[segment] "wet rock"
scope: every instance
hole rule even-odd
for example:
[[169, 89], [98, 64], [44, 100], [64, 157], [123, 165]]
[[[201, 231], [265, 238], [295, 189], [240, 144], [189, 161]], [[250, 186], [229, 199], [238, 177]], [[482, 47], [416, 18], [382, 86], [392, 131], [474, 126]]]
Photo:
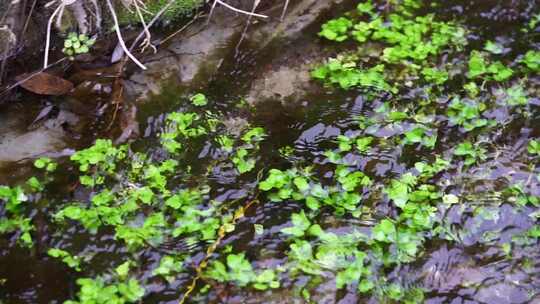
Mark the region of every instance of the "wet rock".
[[[306, 0], [299, 2], [288, 11], [283, 21], [271, 20], [263, 26], [256, 27], [250, 34], [248, 39], [250, 44], [263, 48], [271, 45], [276, 48], [273, 52], [276, 56], [270, 61], [271, 68], [264, 70], [253, 82], [246, 99], [252, 105], [271, 99], [289, 103], [296, 103], [302, 100], [304, 96], [316, 90], [320, 90], [320, 85], [316, 85], [311, 81], [310, 72], [316, 65], [322, 62], [331, 54], [318, 43], [316, 37], [322, 17], [335, 14], [351, 5], [352, 1], [326, 1]], [[306, 31], [311, 33], [306, 40]], [[289, 48], [292, 44], [295, 48]]]
[[249, 122], [244, 118], [240, 117], [229, 117], [222, 121], [227, 131], [227, 133], [231, 134], [235, 136], [240, 136], [245, 129], [249, 126]]
[[[285, 15], [283, 20], [276, 18], [272, 18], [260, 21], [263, 25], [252, 28], [248, 40], [256, 42], [259, 48], [265, 47], [270, 43], [279, 40], [286, 44], [287, 41], [298, 39], [310, 27], [318, 24], [321, 18], [330, 13], [337, 13], [343, 7], [347, 7], [350, 3], [357, 2], [346, 0], [331, 0], [327, 1], [313, 0], [303, 0], [301, 1], [292, 1]], [[278, 3], [266, 12], [275, 16], [281, 14], [283, 3], [277, 2]]]
[[498, 303], [502, 304], [519, 303], [526, 303], [529, 299], [527, 290], [518, 286], [513, 285], [509, 283], [499, 283], [489, 286], [485, 287], [479, 290], [476, 296], [477, 300], [482, 303]]
[[0, 26], [0, 60], [3, 60], [9, 56], [12, 52], [15, 46], [17, 41], [16, 36], [11, 30], [10, 28], [4, 25], [5, 26]]
[[448, 249], [445, 245], [438, 250], [432, 253], [429, 259], [425, 264], [422, 271], [423, 283], [424, 288], [431, 290], [435, 290], [439, 292], [447, 292], [464, 287], [474, 286], [479, 284], [488, 277], [488, 274], [481, 268], [474, 263], [473, 259], [465, 254], [461, 249], [456, 248]]
[[227, 11], [223, 9], [216, 9], [208, 25], [205, 19], [198, 20], [194, 25], [188, 28], [183, 34], [179, 34], [168, 46], [162, 48], [154, 55], [146, 59], [144, 63], [149, 69], [136, 71], [125, 83], [127, 94], [135, 97], [139, 100], [145, 100], [152, 94], [160, 94], [163, 83], [172, 79], [182, 85], [189, 85], [200, 74], [211, 75], [217, 71], [223, 59], [227, 53], [227, 48], [232, 42], [233, 37], [240, 32], [241, 19]]
[[[262, 1], [257, 12], [270, 16], [266, 19], [251, 18], [249, 26], [245, 28], [248, 18], [244, 15], [238, 15], [223, 7], [217, 6], [208, 23], [206, 19], [198, 20], [184, 32], [176, 36], [160, 47], [157, 53], [145, 59], [144, 63], [148, 69], [135, 71], [125, 83], [127, 95], [139, 101], [148, 100], [151, 95], [160, 93], [165, 83], [173, 83], [187, 87], [204, 87], [216, 75], [224, 61], [236, 56], [239, 46], [248, 46], [254, 53], [273, 56], [264, 60], [277, 57], [282, 58], [295, 54], [285, 51], [289, 42], [295, 41], [295, 45], [305, 45], [297, 41], [303, 34], [306, 29], [315, 25], [330, 12], [336, 13], [336, 7], [352, 1], [344, 0], [325, 1], [309, 0], [291, 1], [284, 19], [280, 19], [285, 1]], [[259, 99], [291, 97], [298, 89], [308, 89], [304, 85], [308, 83], [312, 60], [299, 60], [297, 64], [274, 67], [269, 74], [258, 77], [252, 93], [248, 94], [252, 103]], [[252, 1], [237, 1], [236, 6], [247, 10], [251, 9]], [[279, 45], [283, 48], [273, 54], [266, 52], [270, 45]]]
[[295, 67], [279, 67], [277, 71], [273, 71], [259, 78], [253, 83], [252, 88], [246, 99], [251, 105], [255, 105], [258, 101], [272, 99], [283, 100], [284, 99], [298, 101], [309, 86], [310, 79], [309, 68], [305, 65]]
[[68, 147], [66, 140], [66, 134], [63, 127], [64, 124], [75, 124], [78, 120], [77, 116], [67, 111], [62, 111], [54, 118], [48, 119], [41, 123], [33, 129], [29, 130], [26, 126], [21, 125], [20, 116], [16, 115], [10, 111], [0, 114], [0, 119], [3, 123], [0, 126], [0, 167], [7, 165], [12, 162], [16, 162], [28, 159], [29, 160], [42, 156], [52, 156], [61, 154], [64, 149]]

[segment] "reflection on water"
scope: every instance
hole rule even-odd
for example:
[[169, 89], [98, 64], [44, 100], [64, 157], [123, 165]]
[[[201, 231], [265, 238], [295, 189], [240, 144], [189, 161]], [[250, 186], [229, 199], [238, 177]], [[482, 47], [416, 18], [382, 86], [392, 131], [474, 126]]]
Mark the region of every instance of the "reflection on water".
[[[425, 253], [419, 261], [397, 267], [387, 276], [407, 286], [420, 287], [426, 291], [426, 303], [540, 303], [540, 253], [537, 240], [527, 239], [526, 232], [538, 223], [538, 208], [516, 206], [503, 191], [510, 185], [521, 183], [525, 193], [540, 195], [536, 164], [531, 168], [525, 149], [529, 139], [540, 135], [537, 126], [540, 118], [537, 108], [532, 110], [527, 119], [501, 103], [486, 113], [485, 117], [494, 119], [504, 126], [483, 138], [487, 151], [486, 160], [465, 171], [462, 163], [435, 177], [431, 182], [463, 199], [461, 204], [438, 206], [438, 213], [449, 238], [434, 240], [426, 244]], [[284, 106], [276, 102], [263, 103], [253, 115], [230, 106], [236, 98], [225, 98], [223, 92], [236, 74], [233, 68], [216, 79], [215, 88], [209, 95], [220, 102], [216, 106], [224, 116], [247, 120], [266, 129], [269, 135], [263, 144], [258, 161], [264, 167], [288, 168], [292, 162], [300, 164], [318, 164], [317, 173], [326, 178], [330, 178], [323, 152], [334, 147], [337, 135], [354, 135], [360, 132], [375, 138], [374, 148], [361, 155], [350, 154], [344, 158], [352, 166], [364, 172], [374, 180], [374, 188], [379, 189], [391, 179], [405, 173], [417, 160], [433, 160], [433, 153], [418, 148], [387, 144], [388, 138], [401, 136], [416, 125], [411, 120], [400, 124], [384, 121], [377, 109], [393, 97], [382, 94], [369, 100], [364, 92], [339, 92], [314, 95], [307, 94], [307, 106]], [[47, 257], [46, 248], [58, 246], [93, 257], [84, 276], [93, 276], [108, 271], [128, 254], [125, 248], [113, 239], [113, 231], [102, 231], [97, 235], [90, 235], [78, 226], [57, 228], [44, 217], [38, 228], [42, 233], [36, 250], [30, 251], [17, 248], [12, 240], [0, 239], [0, 278], [8, 279], [0, 288], [0, 296], [8, 303], [59, 303], [72, 296], [78, 287], [73, 285], [76, 275], [66, 270], [64, 265]], [[285, 263], [287, 246], [280, 230], [289, 225], [290, 214], [298, 211], [303, 207], [295, 202], [272, 203], [261, 200], [238, 224], [235, 231], [226, 237], [222, 246], [232, 245], [237, 251], [245, 251], [256, 267], [276, 267]], [[507, 55], [524, 50], [517, 30], [522, 19], [526, 19], [539, 8], [535, 1], [447, 1], [435, 10], [450, 19], [466, 17], [466, 23], [479, 30], [469, 38], [474, 42], [486, 39], [483, 35], [503, 41], [508, 49]], [[170, 283], [152, 276], [150, 271], [157, 266], [162, 255], [178, 252], [194, 253], [192, 262], [195, 266], [202, 260], [207, 244], [190, 242], [184, 239], [171, 239], [158, 247], [143, 250], [132, 257], [139, 262], [139, 278], [146, 283], [147, 293], [143, 303], [176, 303], [191, 276], [184, 273]], [[225, 285], [216, 285], [208, 294], [193, 297], [194, 303], [304, 303], [303, 298], [291, 287], [308, 285], [307, 277], [299, 277], [293, 281], [286, 278], [282, 289], [263, 292], [236, 289]], [[248, 199], [250, 191], [256, 186], [254, 177], [240, 179], [231, 164], [214, 166], [208, 178], [212, 188], [212, 198], [219, 202]], [[336, 290], [334, 277], [329, 273], [311, 294], [317, 303], [377, 303], [377, 298], [360, 298], [356, 294]], [[435, 131], [442, 144], [436, 148], [439, 155], [447, 156], [464, 135], [448, 128], [444, 115], [433, 115]], [[336, 218], [326, 213], [320, 223], [335, 233], [346, 233], [355, 229], [367, 232], [374, 222], [369, 219]], [[158, 159], [162, 152], [155, 148], [156, 135], [163, 127], [164, 118], [162, 113], [146, 118], [144, 138], [135, 145]], [[202, 172], [210, 162], [222, 157], [212, 140], [201, 143], [199, 152], [190, 159], [194, 172]], [[372, 206], [375, 213], [393, 213], [382, 197], [366, 197], [366, 204]], [[403, 107], [415, 107], [415, 101], [427, 97], [421, 87], [404, 94]], [[64, 191], [51, 196], [61, 201], [69, 201], [89, 194]], [[280, 156], [278, 149], [286, 146], [294, 147], [294, 155], [288, 158]], [[372, 119], [376, 122], [361, 132], [359, 117]], [[42, 215], [54, 212], [53, 206], [45, 206], [36, 212]], [[507, 244], [512, 245], [512, 254], [505, 254], [501, 248]], [[253, 224], [263, 225], [263, 234], [255, 233]]]

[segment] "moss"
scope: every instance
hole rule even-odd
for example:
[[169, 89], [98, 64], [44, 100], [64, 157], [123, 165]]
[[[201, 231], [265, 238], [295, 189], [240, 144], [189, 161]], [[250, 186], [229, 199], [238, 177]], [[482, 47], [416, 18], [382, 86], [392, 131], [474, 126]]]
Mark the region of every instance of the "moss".
[[[176, 0], [166, 11], [161, 18], [164, 22], [174, 21], [174, 20], [191, 15], [195, 10], [204, 4], [204, 0]], [[161, 8], [167, 4], [169, 0], [145, 0], [144, 2], [146, 6], [142, 12], [146, 22], [149, 22], [161, 9]], [[137, 23], [140, 21], [134, 9], [131, 13], [127, 10], [123, 10], [119, 17], [121, 24], [132, 24]]]

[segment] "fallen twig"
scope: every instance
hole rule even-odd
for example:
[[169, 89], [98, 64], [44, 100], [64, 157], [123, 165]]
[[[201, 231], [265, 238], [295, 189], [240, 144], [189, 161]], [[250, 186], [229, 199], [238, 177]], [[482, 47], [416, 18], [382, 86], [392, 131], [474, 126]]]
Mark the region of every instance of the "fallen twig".
[[21, 33], [21, 37], [25, 37], [24, 36], [28, 27], [29, 23], [30, 20], [32, 15], [35, 8], [35, 6], [37, 2], [37, 0], [34, 0], [32, 3], [30, 10], [28, 14], [22, 30]]
[[[250, 15], [247, 20], [244, 28], [240, 38], [235, 48], [236, 55], [237, 54], [239, 53], [240, 46], [243, 40], [244, 40], [251, 21], [252, 15]], [[254, 12], [260, 3], [261, 0], [254, 0], [254, 3], [252, 8], [251, 13], [255, 13]]]
[[56, 15], [59, 13], [64, 5], [62, 1], [58, 6], [51, 15], [49, 19], [47, 24], [46, 41], [44, 59], [43, 69], [46, 69], [48, 66], [48, 59], [50, 44], [50, 40], [52, 24]]
[[236, 8], [220, 0], [214, 0], [214, 7], [216, 2], [217, 3], [226, 7], [227, 8], [236, 12], [239, 13], [262, 18], [268, 18], [268, 16], [260, 14], [250, 12], [239, 9]]
[[115, 26], [115, 31], [117, 35], [119, 42], [123, 49], [126, 55], [136, 64], [142, 69], [144, 70], [148, 69], [128, 50], [126, 46], [122, 36], [120, 30], [118, 19], [116, 13], [112, 4], [110, 0], [106, 0], [108, 7], [113, 18], [113, 19]]
[[283, 21], [285, 15], [289, 4], [289, 0], [285, 0], [285, 2], [281, 17], [280, 18], [281, 21]]
[[251, 207], [251, 206], [259, 201], [255, 198], [249, 202], [244, 206], [240, 206], [235, 212], [233, 217], [230, 223], [223, 224], [218, 231], [218, 237], [215, 242], [210, 245], [207, 249], [205, 256], [196, 268], [197, 275], [192, 279], [191, 283], [179, 302], [179, 304], [184, 304], [187, 299], [194, 289], [198, 281], [202, 276], [203, 271], [206, 267], [208, 265], [208, 261], [226, 235], [227, 233], [225, 226], [230, 224], [235, 225], [238, 220], [244, 217], [245, 211]]
[[162, 40], [160, 41], [160, 45], [165, 43], [173, 37], [184, 31], [186, 29], [191, 25], [198, 19], [204, 16], [204, 13], [199, 13], [201, 14], [198, 14], [191, 20], [179, 29]]
[[145, 33], [146, 37], [144, 41], [143, 42], [142, 52], [144, 52], [144, 49], [148, 46], [150, 46], [153, 50], [155, 54], [157, 51], [156, 47], [151, 43], [151, 35], [149, 31], [149, 29], [145, 21], [138, 3], [137, 1], [133, 1], [133, 3], [135, 7], [135, 9], [143, 27], [143, 32]]

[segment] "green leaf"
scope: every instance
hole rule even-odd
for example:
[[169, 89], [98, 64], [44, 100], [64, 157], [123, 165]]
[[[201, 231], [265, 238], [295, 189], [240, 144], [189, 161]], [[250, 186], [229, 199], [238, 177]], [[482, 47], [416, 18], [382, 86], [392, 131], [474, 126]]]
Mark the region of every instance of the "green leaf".
[[328, 21], [327, 23], [323, 24], [322, 29], [319, 35], [327, 39], [332, 40], [339, 42], [343, 41], [347, 39], [347, 32], [352, 25], [353, 25], [352, 21], [344, 17], [340, 17], [340, 18]]
[[191, 97], [190, 100], [194, 106], [203, 106], [207, 105], [208, 102], [206, 97], [204, 94], [200, 93], [198, 93]]
[[289, 227], [281, 229], [282, 233], [296, 237], [302, 237], [311, 225], [311, 223], [305, 214], [304, 211], [299, 212], [301, 213], [296, 213], [291, 216], [293, 227]]
[[303, 192], [309, 190], [309, 184], [306, 178], [302, 177], [295, 177], [293, 180], [294, 183], [299, 190]]
[[487, 41], [485, 46], [484, 49], [485, 50], [494, 54], [498, 55], [503, 53], [504, 51], [504, 50], [503, 46], [497, 43], [491, 41]]
[[387, 219], [384, 219], [372, 229], [372, 238], [379, 241], [384, 242], [392, 242], [396, 241], [397, 230], [393, 222]]
[[264, 233], [264, 226], [260, 224], [254, 224], [254, 230], [256, 235], [263, 235]]
[[458, 204], [457, 203], [459, 202], [459, 198], [456, 196], [452, 194], [447, 194], [443, 196], [443, 202], [448, 205]]
[[126, 278], [129, 272], [130, 267], [131, 263], [130, 261], [126, 261], [115, 268], [116, 274], [121, 278]]
[[471, 78], [475, 78], [486, 73], [487, 73], [487, 65], [486, 65], [484, 57], [479, 52], [475, 51], [473, 51], [469, 60], [468, 67], [469, 65], [469, 70], [468, 77]]

